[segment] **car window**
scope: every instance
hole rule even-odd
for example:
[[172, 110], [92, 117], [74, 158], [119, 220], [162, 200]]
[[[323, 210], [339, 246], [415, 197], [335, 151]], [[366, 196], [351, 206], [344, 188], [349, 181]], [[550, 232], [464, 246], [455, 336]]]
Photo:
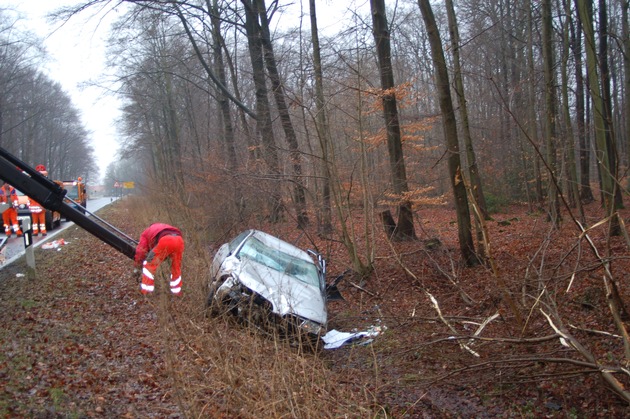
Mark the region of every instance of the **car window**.
[[310, 285], [319, 286], [319, 278], [316, 266], [312, 263], [295, 257], [268, 246], [261, 241], [254, 237], [249, 237], [244, 244], [237, 256], [240, 259], [245, 258], [259, 263], [272, 269], [290, 276]]
[[229, 248], [231, 254], [241, 243], [245, 238], [251, 232], [250, 230], [246, 230], [241, 233], [236, 237], [229, 243]]

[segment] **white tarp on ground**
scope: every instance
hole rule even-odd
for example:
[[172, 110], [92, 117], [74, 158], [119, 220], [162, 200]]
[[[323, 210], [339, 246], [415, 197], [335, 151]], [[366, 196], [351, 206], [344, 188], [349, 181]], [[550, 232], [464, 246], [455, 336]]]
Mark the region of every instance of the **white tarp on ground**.
[[334, 329], [327, 332], [322, 338], [325, 344], [324, 349], [335, 349], [349, 343], [361, 345], [366, 345], [372, 342], [374, 338], [387, 328], [384, 326], [371, 326], [368, 330], [360, 332], [341, 332]]

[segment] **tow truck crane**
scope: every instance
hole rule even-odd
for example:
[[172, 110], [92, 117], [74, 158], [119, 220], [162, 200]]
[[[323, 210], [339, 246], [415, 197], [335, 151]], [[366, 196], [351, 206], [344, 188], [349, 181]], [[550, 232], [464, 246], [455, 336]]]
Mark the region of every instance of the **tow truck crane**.
[[123, 254], [133, 260], [135, 256], [135, 250], [138, 242], [102, 219], [87, 211], [91, 216], [90, 218], [74, 207], [74, 202], [67, 203], [66, 190], [37, 171], [0, 146], [0, 178], [38, 202], [45, 208], [52, 211], [58, 211], [67, 220], [73, 221], [77, 225]]

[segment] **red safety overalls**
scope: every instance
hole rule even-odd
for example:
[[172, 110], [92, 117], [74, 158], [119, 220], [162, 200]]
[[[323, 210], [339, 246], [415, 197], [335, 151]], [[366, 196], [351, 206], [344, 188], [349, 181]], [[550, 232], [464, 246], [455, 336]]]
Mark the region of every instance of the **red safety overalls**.
[[175, 295], [180, 295], [182, 286], [181, 269], [181, 264], [184, 247], [184, 243], [181, 231], [175, 227], [161, 223], [153, 224], [142, 233], [138, 246], [136, 248], [135, 261], [138, 267], [142, 262], [142, 275], [141, 292], [145, 295], [154, 291], [154, 278], [156, 270], [161, 263], [169, 257], [171, 261], [170, 291]]
[[47, 235], [46, 227], [45, 214], [46, 214], [44, 208], [37, 202], [30, 198], [29, 199], [30, 204], [29, 207], [31, 212], [32, 224], [33, 235], [36, 236], [41, 232], [43, 236]]
[[11, 237], [13, 229], [18, 237], [23, 235], [19, 227], [16, 208], [18, 204], [18, 199], [17, 194], [14, 188], [7, 184], [5, 184], [0, 189], [0, 202], [12, 205], [2, 213], [3, 224], [7, 237]]

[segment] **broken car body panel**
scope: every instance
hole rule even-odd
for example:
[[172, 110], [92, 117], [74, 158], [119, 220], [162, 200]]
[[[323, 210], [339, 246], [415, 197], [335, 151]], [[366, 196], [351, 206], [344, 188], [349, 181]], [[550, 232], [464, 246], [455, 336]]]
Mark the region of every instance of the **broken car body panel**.
[[223, 303], [228, 302], [233, 303], [243, 295], [252, 292], [256, 298], [261, 297], [265, 304], [269, 304], [272, 314], [286, 320], [292, 320], [303, 331], [316, 335], [325, 332], [327, 322], [325, 265], [320, 257], [315, 262], [308, 253], [278, 238], [258, 230], [246, 230], [230, 242], [221, 246], [216, 254], [211, 267], [211, 278], [209, 303], [218, 302]]

